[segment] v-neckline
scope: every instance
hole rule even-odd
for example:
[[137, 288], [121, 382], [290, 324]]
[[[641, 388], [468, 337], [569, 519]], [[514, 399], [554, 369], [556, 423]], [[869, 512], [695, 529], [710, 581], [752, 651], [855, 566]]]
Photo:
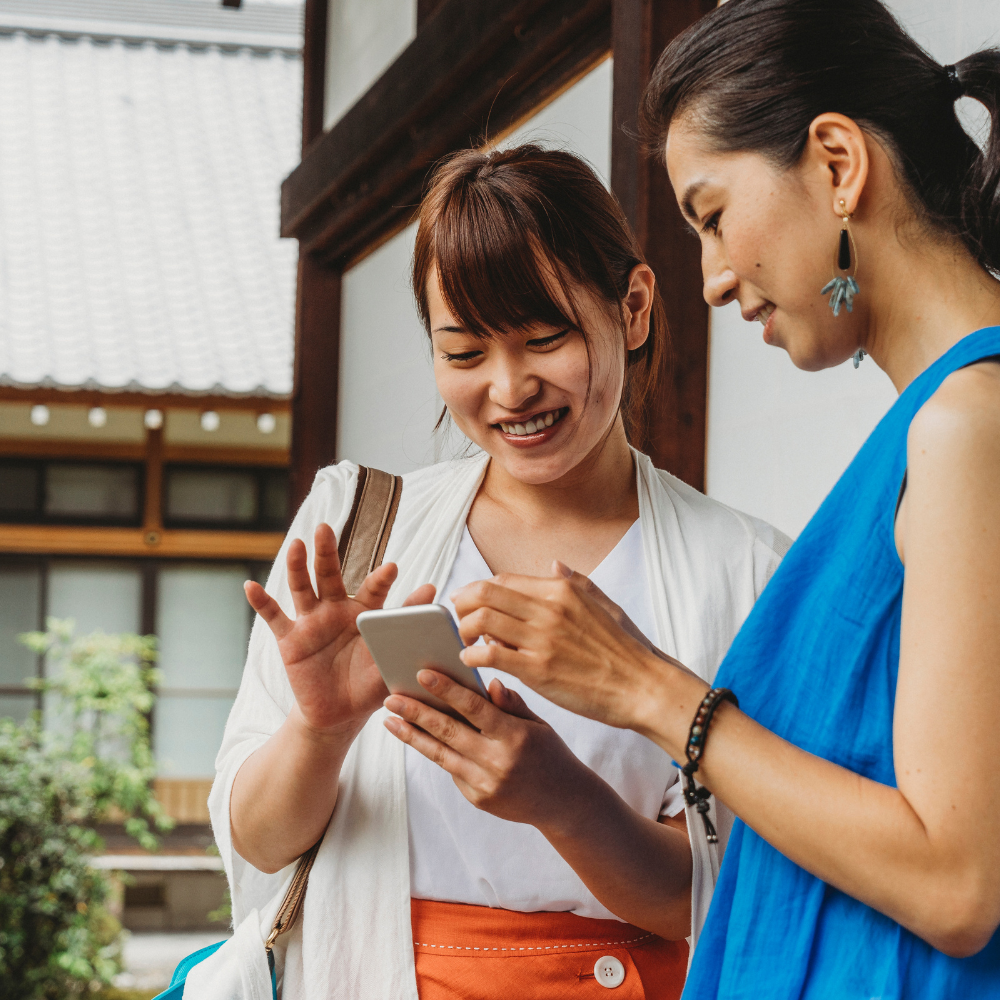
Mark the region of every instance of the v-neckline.
[[[588, 578], [599, 572], [605, 565], [626, 542], [633, 531], [641, 529], [641, 518], [637, 518], [603, 558], [600, 563], [587, 574]], [[464, 527], [464, 535], [468, 537], [469, 542], [486, 573], [486, 579], [495, 575], [479, 549], [466, 523]]]

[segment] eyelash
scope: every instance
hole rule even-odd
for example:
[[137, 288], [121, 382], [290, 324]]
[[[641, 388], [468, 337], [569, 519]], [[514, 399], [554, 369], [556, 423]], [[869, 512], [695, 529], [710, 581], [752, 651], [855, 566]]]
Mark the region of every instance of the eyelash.
[[722, 212], [715, 212], [707, 221], [701, 231], [702, 234], [710, 231], [718, 233], [718, 223]]
[[[453, 362], [465, 362], [473, 360], [483, 352], [478, 351], [472, 351], [453, 354], [447, 353], [442, 353], [442, 360]], [[545, 338], [540, 338], [528, 341], [526, 345], [536, 347], [545, 347], [549, 346], [567, 334], [570, 330], [564, 330]]]

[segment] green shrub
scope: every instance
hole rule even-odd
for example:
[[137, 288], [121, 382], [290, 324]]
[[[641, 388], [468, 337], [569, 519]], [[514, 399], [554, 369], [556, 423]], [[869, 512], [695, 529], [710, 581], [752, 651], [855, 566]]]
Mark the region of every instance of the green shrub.
[[46, 695], [53, 723], [44, 729], [36, 717], [21, 725], [0, 719], [0, 999], [47, 1000], [75, 995], [110, 980], [120, 967], [120, 925], [106, 908], [110, 886], [105, 874], [88, 866], [88, 858], [104, 849], [93, 825], [106, 820], [124, 821], [126, 831], [148, 850], [159, 846], [151, 826], [164, 831], [172, 825], [151, 793], [155, 769], [149, 741], [147, 716], [153, 705], [152, 687], [156, 682], [154, 637], [95, 634], [73, 639], [73, 623], [49, 620], [47, 633], [29, 633], [20, 638], [30, 648], [47, 656], [48, 678], [33, 684]]

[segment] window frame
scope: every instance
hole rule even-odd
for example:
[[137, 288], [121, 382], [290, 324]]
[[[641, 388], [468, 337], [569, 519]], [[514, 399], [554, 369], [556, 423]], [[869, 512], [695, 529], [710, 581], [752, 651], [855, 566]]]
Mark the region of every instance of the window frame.
[[[0, 525], [38, 525], [104, 527], [141, 527], [144, 521], [145, 507], [146, 468], [144, 462], [127, 459], [81, 459], [77, 458], [1, 456], [0, 467], [30, 467], [38, 470], [34, 511], [24, 514], [0, 512]], [[105, 467], [121, 467], [133, 469], [136, 474], [136, 511], [133, 516], [121, 517], [74, 515], [53, 515], [46, 513], [45, 506], [50, 466]]]
[[[286, 507], [285, 517], [280, 521], [266, 519], [264, 509], [264, 503], [267, 479], [282, 476], [285, 481], [285, 493], [287, 497], [289, 471], [286, 467], [238, 464], [212, 464], [165, 461], [162, 468], [161, 507], [163, 525], [165, 529], [266, 532], [286, 532], [290, 522], [290, 510]], [[173, 471], [209, 474], [226, 473], [248, 474], [254, 477], [257, 514], [255, 521], [215, 520], [200, 518], [180, 518], [171, 516], [168, 503], [169, 480]]]

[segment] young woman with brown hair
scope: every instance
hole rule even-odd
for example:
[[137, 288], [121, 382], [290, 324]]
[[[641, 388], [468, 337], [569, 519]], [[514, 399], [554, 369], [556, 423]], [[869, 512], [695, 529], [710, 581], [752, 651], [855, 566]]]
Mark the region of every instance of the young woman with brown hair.
[[414, 289], [433, 348], [435, 379], [451, 419], [479, 451], [474, 455], [407, 475], [384, 565], [349, 599], [340, 578], [336, 539], [351, 508], [358, 468], [347, 461], [323, 470], [296, 518], [266, 589], [248, 583], [247, 595], [258, 613], [243, 682], [227, 728], [211, 802], [214, 830], [229, 875], [236, 921], [275, 906], [295, 859], [322, 838], [300, 921], [279, 954], [284, 997], [414, 999], [597, 996], [617, 985], [623, 998], [675, 998], [684, 980], [688, 935], [703, 922], [718, 861], [701, 838], [692, 857], [675, 767], [666, 753], [647, 738], [572, 715], [502, 674], [484, 671], [491, 696], [464, 707], [476, 730], [406, 699], [389, 698], [354, 624], [365, 608], [429, 601], [496, 572], [546, 573], [557, 558], [587, 571], [630, 617], [629, 626], [709, 679], [780, 558], [786, 541], [769, 527], [712, 501], [656, 468], [627, 442], [650, 397], [666, 337], [654, 282], [616, 202], [586, 165], [569, 154], [525, 145], [514, 150], [460, 152], [438, 167], [422, 205], [414, 267]]
[[[505, 669], [567, 708], [647, 735], [688, 768], [737, 814], [707, 923], [695, 953], [685, 994], [695, 998], [936, 1000], [1000, 995], [1000, 366], [1000, 52], [993, 48], [942, 67], [907, 36], [880, 0], [729, 0], [675, 40], [661, 56], [644, 102], [649, 134], [661, 150], [681, 209], [701, 240], [705, 298], [716, 306], [738, 300], [745, 318], [762, 322], [764, 342], [782, 347], [801, 369], [818, 370], [850, 360], [882, 367], [901, 394], [798, 539], [735, 641], [715, 681], [740, 702], [630, 641], [585, 591], [584, 582], [516, 579], [472, 587], [457, 600], [467, 641], [484, 631], [508, 644], [465, 650], [466, 663]], [[956, 118], [956, 101], [966, 95], [982, 103], [992, 119], [982, 151]]]

